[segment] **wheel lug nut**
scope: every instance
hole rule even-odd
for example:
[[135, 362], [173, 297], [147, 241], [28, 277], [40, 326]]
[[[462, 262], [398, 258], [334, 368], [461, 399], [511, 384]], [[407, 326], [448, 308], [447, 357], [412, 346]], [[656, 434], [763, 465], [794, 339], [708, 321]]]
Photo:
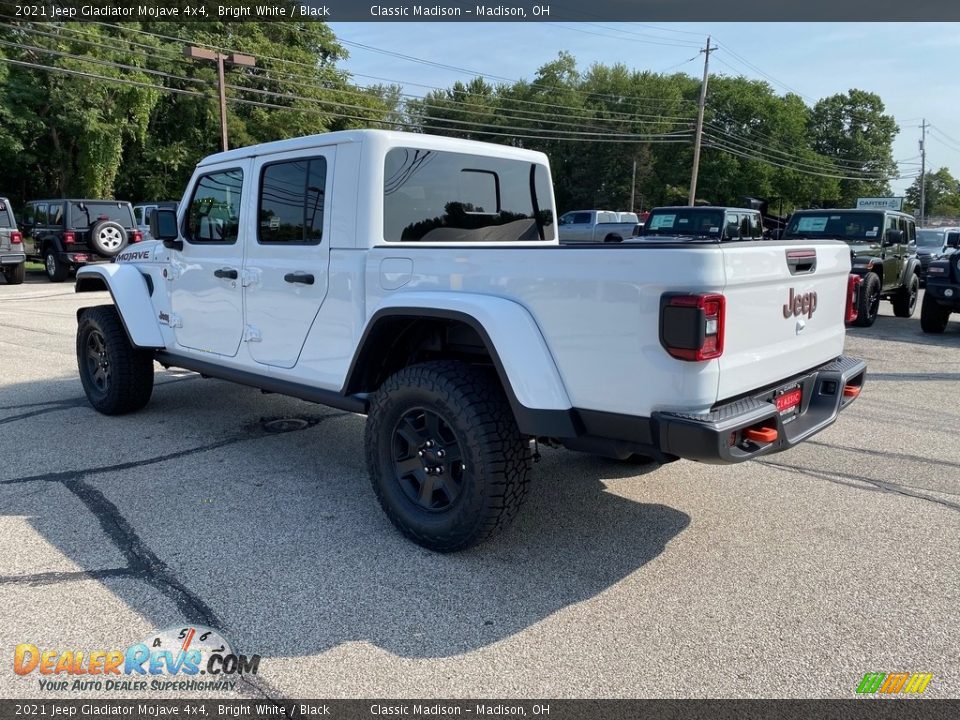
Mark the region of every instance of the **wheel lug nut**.
[[441, 449], [436, 452], [437, 457], [442, 458], [445, 456], [445, 451]]
[[423, 450], [419, 450], [418, 452], [418, 456], [422, 457], [424, 456], [424, 452]]

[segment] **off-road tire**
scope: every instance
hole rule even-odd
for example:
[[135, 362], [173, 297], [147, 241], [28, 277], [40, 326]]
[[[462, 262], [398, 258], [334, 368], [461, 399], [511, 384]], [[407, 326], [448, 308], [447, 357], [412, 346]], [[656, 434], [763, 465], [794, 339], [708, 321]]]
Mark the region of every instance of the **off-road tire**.
[[920, 281], [917, 274], [911, 273], [910, 278], [904, 285], [895, 295], [892, 302], [894, 313], [897, 317], [906, 318], [912, 317], [914, 313], [919, 292]]
[[926, 333], [937, 334], [943, 333], [948, 325], [951, 309], [940, 305], [930, 296], [925, 294], [922, 304], [920, 321], [922, 330]]
[[858, 302], [858, 316], [853, 324], [860, 327], [869, 327], [874, 324], [879, 312], [881, 285], [879, 277], [874, 273], [867, 273], [863, 278], [860, 290], [860, 296]]
[[[98, 412], [108, 415], [121, 415], [141, 409], [148, 403], [152, 393], [154, 379], [153, 356], [151, 352], [134, 347], [130, 342], [116, 308], [112, 305], [102, 305], [85, 310], [79, 320], [76, 345], [79, 375], [89, 402]], [[105, 366], [98, 364], [96, 355]]]
[[16, 265], [7, 266], [4, 270], [5, 277], [8, 284], [15, 285], [23, 283], [25, 278], [25, 263], [20, 263]]
[[[519, 431], [509, 403], [493, 370], [452, 361], [435, 361], [406, 367], [388, 378], [372, 397], [365, 432], [366, 460], [374, 491], [384, 511], [400, 532], [417, 544], [437, 552], [451, 552], [463, 550], [484, 540], [507, 525], [516, 515], [528, 491], [531, 456], [529, 441]], [[429, 509], [411, 498], [404, 484], [404, 475], [397, 470], [398, 455], [412, 454], [413, 443], [408, 443], [400, 429], [403, 419], [422, 411], [436, 415], [444, 425], [444, 431], [454, 435], [461, 464], [450, 463], [446, 476], [460, 475], [456, 498], [441, 509]]]
[[48, 248], [44, 253], [44, 261], [45, 269], [48, 279], [53, 282], [63, 282], [69, 277], [70, 268], [68, 264], [59, 259], [57, 251], [53, 248]]

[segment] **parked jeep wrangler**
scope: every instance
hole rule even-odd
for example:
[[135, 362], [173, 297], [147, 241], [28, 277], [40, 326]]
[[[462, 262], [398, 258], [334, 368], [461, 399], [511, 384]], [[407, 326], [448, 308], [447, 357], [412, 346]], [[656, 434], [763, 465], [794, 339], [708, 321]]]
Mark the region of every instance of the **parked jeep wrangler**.
[[110, 261], [128, 245], [142, 240], [142, 234], [136, 226], [130, 202], [106, 200], [56, 199], [32, 201], [25, 205], [21, 220], [24, 238], [24, 249], [28, 259], [43, 262], [49, 279], [55, 282], [61, 282], [67, 279], [71, 269], [90, 263]]
[[960, 233], [949, 233], [947, 236], [945, 252], [942, 256], [932, 260], [927, 269], [927, 284], [921, 311], [921, 329], [927, 333], [943, 333], [948, 323], [951, 313], [960, 312]]
[[8, 284], [20, 284], [24, 281], [26, 256], [23, 250], [22, 235], [17, 227], [10, 203], [6, 198], [0, 197], [0, 266]]
[[654, 240], [659, 238], [684, 236], [692, 238], [701, 237], [717, 238], [724, 241], [737, 240], [758, 240], [765, 237], [762, 214], [758, 210], [746, 208], [702, 206], [663, 206], [651, 210], [640, 232], [641, 240]]
[[833, 239], [845, 241], [850, 247], [853, 273], [862, 276], [857, 317], [853, 324], [865, 327], [872, 326], [877, 319], [880, 299], [891, 300], [896, 317], [910, 318], [913, 314], [919, 294], [921, 265], [916, 253], [916, 228], [913, 216], [898, 211], [863, 209], [823, 209], [797, 211], [792, 215], [782, 239]]

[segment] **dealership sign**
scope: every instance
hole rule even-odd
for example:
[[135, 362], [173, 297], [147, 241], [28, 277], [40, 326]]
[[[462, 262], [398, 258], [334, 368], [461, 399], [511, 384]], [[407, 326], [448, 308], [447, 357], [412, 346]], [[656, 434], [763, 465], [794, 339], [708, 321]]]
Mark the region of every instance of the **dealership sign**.
[[904, 197], [879, 197], [877, 198], [858, 198], [856, 205], [857, 209], [867, 209], [902, 210]]

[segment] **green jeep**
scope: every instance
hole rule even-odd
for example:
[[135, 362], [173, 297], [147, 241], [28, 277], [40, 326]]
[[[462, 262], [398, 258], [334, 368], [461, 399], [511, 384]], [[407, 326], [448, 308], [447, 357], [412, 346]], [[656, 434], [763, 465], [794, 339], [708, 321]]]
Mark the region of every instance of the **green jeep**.
[[846, 242], [851, 247], [851, 272], [862, 277], [858, 308], [858, 317], [854, 324], [865, 327], [872, 326], [877, 319], [880, 299], [891, 300], [895, 316], [907, 318], [913, 316], [919, 292], [921, 265], [916, 253], [916, 234], [915, 219], [910, 214], [889, 210], [855, 209], [799, 210], [792, 215], [782, 236], [783, 239], [834, 239]]

